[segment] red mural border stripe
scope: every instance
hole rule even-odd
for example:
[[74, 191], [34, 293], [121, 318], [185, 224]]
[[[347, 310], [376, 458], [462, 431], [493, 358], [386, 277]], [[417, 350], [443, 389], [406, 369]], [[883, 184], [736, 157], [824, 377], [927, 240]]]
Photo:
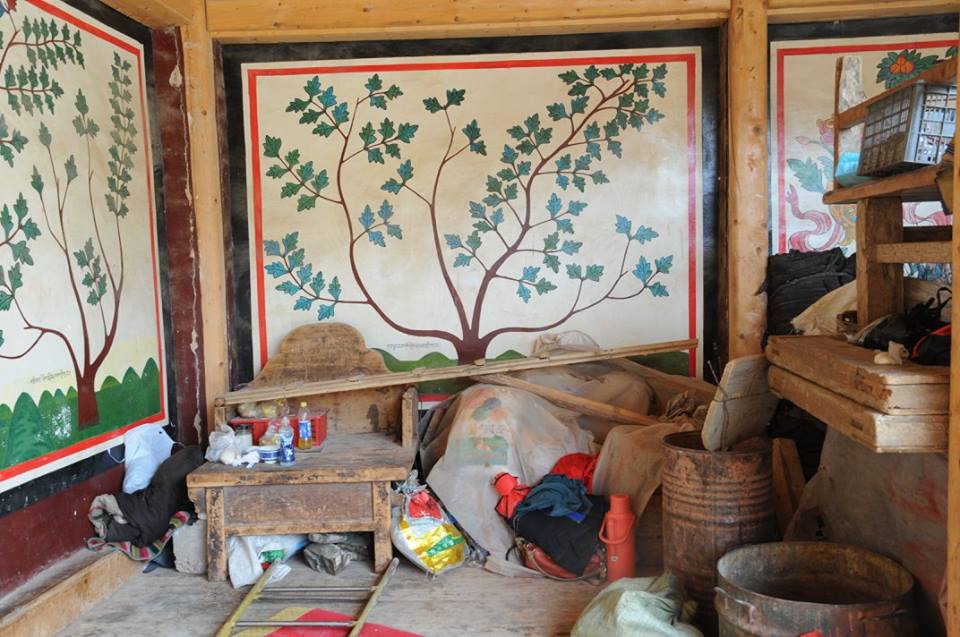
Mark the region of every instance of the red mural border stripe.
[[[360, 64], [345, 66], [320, 65], [247, 70], [252, 178], [256, 275], [258, 293], [257, 308], [259, 339], [258, 345], [261, 367], [267, 362], [268, 356], [265, 298], [265, 277], [263, 269], [262, 182], [260, 167], [260, 158], [257, 81], [259, 77], [292, 76], [297, 75], [400, 71], [459, 70], [530, 68], [552, 67], [567, 65], [634, 63], [685, 63], [687, 68], [687, 112], [688, 174], [688, 264], [690, 269], [688, 282], [689, 334], [692, 339], [697, 336], [697, 291], [696, 278], [697, 252], [697, 165], [698, 155], [696, 141], [697, 120], [696, 103], [696, 54], [692, 53], [549, 58], [528, 60], [493, 60], [462, 62], [427, 62]], [[689, 373], [696, 376], [696, 349], [690, 349]]]
[[[154, 196], [152, 180], [152, 171], [147, 169], [147, 197], [149, 210], [155, 317], [158, 342], [158, 358], [161, 411], [114, 430], [80, 441], [62, 449], [56, 450], [7, 468], [0, 470], [0, 482], [11, 478], [76, 453], [81, 452], [109, 440], [120, 437], [130, 430], [140, 425], [161, 421], [166, 417], [165, 382], [166, 362], [163, 357], [162, 350], [163, 340], [160, 313], [160, 293], [158, 281]], [[141, 122], [145, 155], [149, 155], [149, 142], [145, 90], [144, 86], [141, 49], [43, 0], [26, 0], [29, 4], [135, 56], [137, 61], [138, 82], [141, 108]]]
[[776, 97], [777, 147], [777, 187], [778, 253], [787, 252], [785, 190], [785, 136], [784, 123], [785, 119], [784, 102], [785, 87], [784, 80], [785, 57], [792, 56], [885, 51], [894, 48], [908, 47], [917, 49], [940, 48], [951, 47], [959, 42], [955, 39], [947, 40], [923, 40], [857, 44], [808, 46], [778, 49], [776, 61], [777, 74]]

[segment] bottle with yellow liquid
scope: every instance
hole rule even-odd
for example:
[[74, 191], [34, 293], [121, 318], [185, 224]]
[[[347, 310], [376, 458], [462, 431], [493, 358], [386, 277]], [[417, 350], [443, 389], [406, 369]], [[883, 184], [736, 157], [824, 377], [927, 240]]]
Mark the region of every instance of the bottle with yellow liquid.
[[311, 415], [306, 402], [302, 400], [298, 414], [298, 434], [299, 432], [298, 448], [302, 450], [307, 450], [312, 448], [313, 444], [312, 438]]

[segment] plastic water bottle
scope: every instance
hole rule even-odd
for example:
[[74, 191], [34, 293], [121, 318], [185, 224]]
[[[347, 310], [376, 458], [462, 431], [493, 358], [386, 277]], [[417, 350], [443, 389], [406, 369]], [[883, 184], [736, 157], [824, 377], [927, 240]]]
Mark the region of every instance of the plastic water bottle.
[[294, 433], [288, 416], [284, 415], [282, 419], [279, 433], [280, 441], [280, 464], [287, 466], [294, 464], [295, 460], [294, 446], [293, 443]]
[[300, 402], [300, 408], [298, 412], [298, 420], [299, 438], [298, 447], [302, 450], [311, 449], [313, 445], [311, 425], [311, 415], [306, 402]]

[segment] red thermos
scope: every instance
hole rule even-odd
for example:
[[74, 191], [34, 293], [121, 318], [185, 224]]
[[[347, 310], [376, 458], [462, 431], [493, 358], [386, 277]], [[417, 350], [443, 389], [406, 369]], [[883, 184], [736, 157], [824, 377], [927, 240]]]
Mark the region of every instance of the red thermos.
[[612, 582], [625, 577], [633, 577], [635, 573], [636, 550], [634, 528], [636, 517], [631, 510], [629, 497], [624, 494], [612, 494], [610, 498], [610, 507], [602, 524], [599, 537], [606, 546], [607, 558], [607, 581]]

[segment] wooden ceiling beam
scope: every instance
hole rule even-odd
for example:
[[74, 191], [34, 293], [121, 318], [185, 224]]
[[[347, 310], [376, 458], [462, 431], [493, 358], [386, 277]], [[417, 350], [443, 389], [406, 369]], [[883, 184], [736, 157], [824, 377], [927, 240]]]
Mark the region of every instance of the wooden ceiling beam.
[[562, 3], [551, 0], [522, 0], [513, 3], [484, 0], [427, 0], [419, 2], [388, 0], [365, 0], [361, 2], [343, 2], [335, 0], [207, 0], [208, 26], [214, 38], [223, 42], [263, 42], [337, 40], [433, 38], [607, 32], [716, 26], [725, 20], [729, 12], [729, 0], [572, 0]]
[[958, 11], [958, 0], [882, 0], [870, 2], [857, 1], [813, 0], [769, 0], [768, 19], [769, 23], [783, 23], [817, 21], [829, 21], [847, 19], [864, 19], [954, 13]]
[[195, 3], [191, 0], [102, 0], [105, 4], [134, 20], [151, 28], [161, 28], [173, 26], [184, 26], [191, 22], [195, 13]]

